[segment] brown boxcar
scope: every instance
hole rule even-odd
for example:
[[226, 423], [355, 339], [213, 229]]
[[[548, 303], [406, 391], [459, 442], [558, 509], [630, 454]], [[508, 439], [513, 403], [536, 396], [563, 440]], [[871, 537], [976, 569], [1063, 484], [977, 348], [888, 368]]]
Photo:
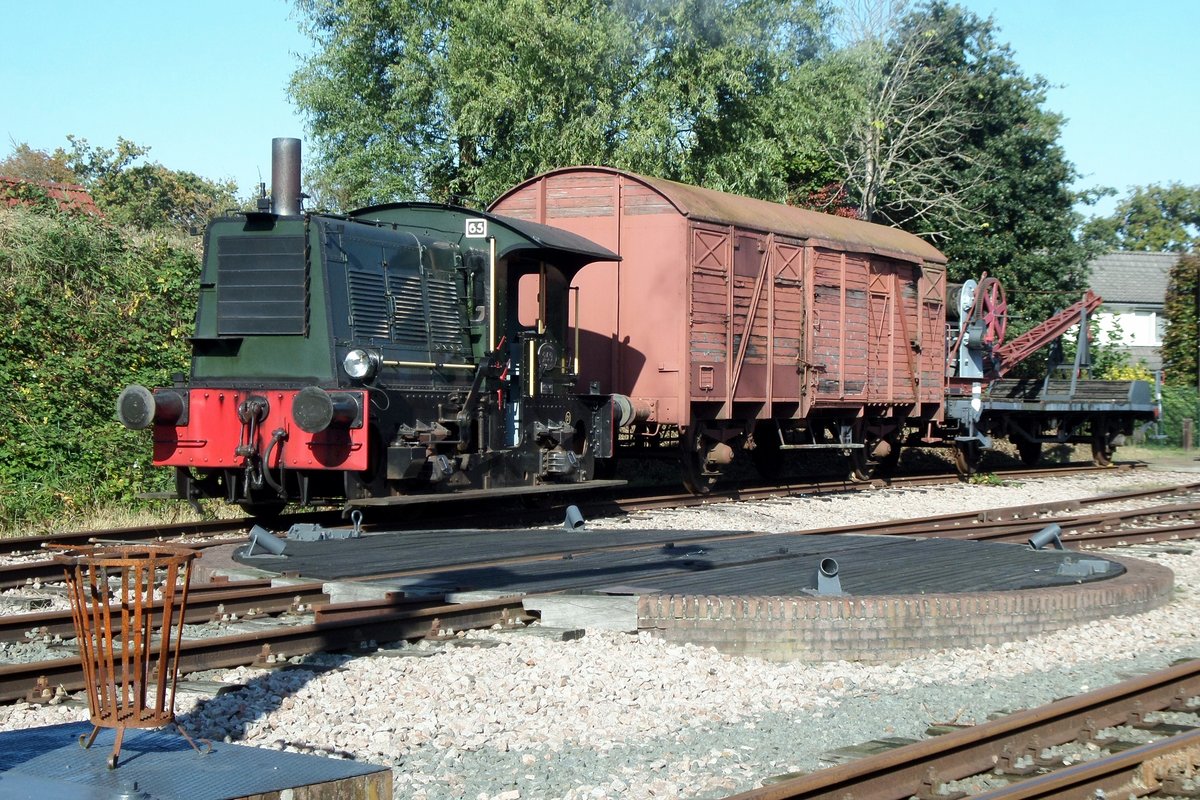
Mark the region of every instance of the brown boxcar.
[[681, 432], [686, 452], [697, 453], [695, 484], [715, 475], [739, 445], [758, 452], [760, 464], [770, 465], [780, 447], [823, 447], [849, 450], [862, 473], [867, 458], [888, 459], [904, 422], [941, 420], [945, 395], [945, 257], [925, 240], [896, 229], [607, 168], [575, 167], [545, 173], [510, 190], [491, 206], [494, 212], [560, 227], [586, 237], [619, 253], [624, 261], [585, 268], [579, 275], [579, 358], [584, 385], [630, 396], [640, 406], [644, 422], [638, 430], [646, 440], [662, 439], [663, 427]]

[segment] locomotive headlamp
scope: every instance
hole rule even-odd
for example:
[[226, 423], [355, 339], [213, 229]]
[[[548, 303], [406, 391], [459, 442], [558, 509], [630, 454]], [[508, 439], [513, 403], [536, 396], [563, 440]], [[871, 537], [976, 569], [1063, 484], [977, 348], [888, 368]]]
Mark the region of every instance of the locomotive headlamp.
[[537, 359], [539, 368], [544, 371], [548, 371], [556, 366], [559, 360], [559, 352], [557, 346], [552, 342], [548, 341], [544, 341], [537, 347]]
[[348, 376], [356, 380], [368, 380], [374, 376], [378, 368], [378, 357], [374, 354], [361, 349], [356, 349], [348, 352], [343, 360], [343, 368]]

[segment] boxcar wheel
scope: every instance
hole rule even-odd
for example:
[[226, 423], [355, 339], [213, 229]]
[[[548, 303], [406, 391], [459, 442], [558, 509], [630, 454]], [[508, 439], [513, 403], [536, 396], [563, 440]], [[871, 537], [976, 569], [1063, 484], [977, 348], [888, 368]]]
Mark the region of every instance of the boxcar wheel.
[[1020, 459], [1023, 465], [1027, 467], [1036, 467], [1040, 462], [1042, 450], [1042, 442], [1019, 439], [1013, 439]]
[[710, 493], [716, 482], [717, 475], [706, 471], [706, 454], [702, 437], [691, 430], [681, 433], [680, 442], [680, 457], [683, 486], [690, 492], [697, 495], [705, 495]]
[[872, 471], [865, 447], [849, 449], [847, 458], [849, 479], [854, 482], [869, 482], [872, 478]]
[[752, 460], [759, 475], [765, 479], [777, 479], [783, 471], [784, 459], [784, 452], [781, 448], [778, 433], [772, 430], [760, 436], [757, 431], [754, 437], [755, 447], [750, 452]]
[[972, 441], [956, 443], [954, 451], [956, 471], [960, 478], [968, 479], [977, 472], [982, 456], [981, 449], [978, 442]]
[[1094, 420], [1092, 427], [1092, 457], [1094, 465], [1100, 467], [1110, 467], [1114, 464], [1112, 459], [1116, 449], [1111, 443], [1110, 429], [1107, 420]]
[[901, 454], [901, 445], [899, 442], [889, 438], [888, 441], [891, 446], [889, 454], [877, 460], [873, 473], [876, 478], [889, 478], [893, 476], [900, 460]]

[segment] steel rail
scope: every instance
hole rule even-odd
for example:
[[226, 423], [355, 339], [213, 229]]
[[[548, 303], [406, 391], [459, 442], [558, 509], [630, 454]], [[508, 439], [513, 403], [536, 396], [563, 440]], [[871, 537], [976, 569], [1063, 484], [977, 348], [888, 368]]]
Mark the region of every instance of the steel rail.
[[1144, 676], [997, 719], [807, 775], [735, 795], [727, 800], [864, 800], [902, 800], [915, 795], [928, 796], [937, 792], [941, 784], [989, 771], [996, 767], [1015, 769], [1018, 761], [1027, 756], [1036, 757], [1043, 748], [1091, 737], [1104, 728], [1126, 723], [1139, 714], [1167, 709], [1184, 710], [1184, 702], [1200, 693], [1200, 660], [1193, 660]]
[[[489, 628], [495, 625], [528, 620], [519, 597], [451, 605], [428, 605], [385, 613], [374, 613], [366, 617], [345, 612], [344, 616], [335, 611], [316, 622], [223, 637], [186, 640], [180, 644], [179, 672], [191, 672], [261, 663], [271, 654], [297, 655], [316, 652], [354, 649], [367, 642], [390, 642], [420, 638], [447, 629]], [[33, 693], [60, 686], [68, 692], [84, 688], [84, 677], [78, 658], [65, 658], [32, 663], [0, 666], [0, 703], [29, 699]]]
[[1043, 775], [1037, 775], [1005, 787], [974, 795], [971, 800], [1047, 800], [1055, 798], [1137, 797], [1154, 793], [1181, 796], [1195, 796], [1195, 790], [1185, 790], [1179, 784], [1185, 773], [1200, 765], [1200, 730], [1193, 730], [1089, 762], [1064, 767]]
[[[205, 583], [192, 584], [183, 621], [188, 624], [201, 624], [215, 619], [222, 614], [242, 616], [253, 613], [271, 615], [293, 610], [298, 606], [329, 602], [321, 581], [273, 587], [269, 580], [254, 581]], [[71, 610], [6, 615], [0, 615], [0, 641], [18, 641], [24, 639], [27, 632], [35, 631], [40, 635], [76, 636]], [[155, 603], [155, 614], [162, 604]], [[175, 605], [180, 605], [177, 597]]]
[[[584, 510], [599, 510], [614, 506], [626, 513], [631, 511], [700, 506], [718, 503], [808, 495], [837, 494], [868, 491], [883, 488], [899, 489], [958, 484], [960, 479], [954, 474], [922, 474], [918, 475], [897, 476], [892, 479], [857, 482], [846, 479], [787, 482], [764, 485], [753, 483], [715, 489], [706, 495], [697, 495], [682, 492], [648, 496], [634, 496], [579, 504]], [[1099, 467], [1089, 464], [1031, 469], [999, 470], [993, 473], [999, 480], [1010, 480], [1063, 476], [1112, 471], [1113, 467]], [[1138, 462], [1117, 464], [1116, 470], [1131, 470], [1146, 466]]]

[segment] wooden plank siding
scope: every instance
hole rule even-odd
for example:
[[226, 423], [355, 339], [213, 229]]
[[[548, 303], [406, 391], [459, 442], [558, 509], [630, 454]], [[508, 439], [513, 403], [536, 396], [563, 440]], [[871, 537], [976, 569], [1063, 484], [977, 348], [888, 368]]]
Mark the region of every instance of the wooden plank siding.
[[687, 426], [698, 420], [727, 420], [879, 417], [914, 413], [935, 421], [943, 420], [946, 345], [944, 256], [927, 243], [902, 231], [606, 168], [578, 167], [552, 171], [508, 192], [492, 208], [496, 212], [553, 225], [591, 239], [623, 255], [621, 263], [586, 266], [573, 280], [582, 302], [579, 308], [581, 386], [597, 385], [601, 391], [626, 394], [652, 409], [650, 423]]
[[866, 357], [869, 309], [867, 300], [869, 260], [864, 255], [830, 250], [818, 247], [812, 249], [811, 283], [812, 287], [809, 321], [810, 341], [808, 360], [814, 375], [816, 403], [834, 406], [865, 402], [868, 397], [868, 361]]

